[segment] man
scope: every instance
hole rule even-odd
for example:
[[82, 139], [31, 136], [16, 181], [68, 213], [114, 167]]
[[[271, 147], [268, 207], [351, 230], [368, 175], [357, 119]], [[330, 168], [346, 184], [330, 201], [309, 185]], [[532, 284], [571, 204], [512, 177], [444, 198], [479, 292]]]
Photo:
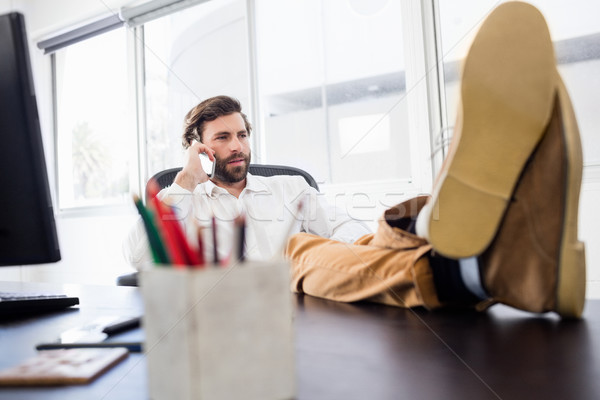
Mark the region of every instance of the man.
[[[254, 176], [248, 172], [251, 159], [249, 139], [251, 127], [237, 100], [227, 96], [217, 96], [201, 102], [186, 114], [183, 144], [186, 148], [183, 168], [176, 176], [172, 185], [159, 193], [159, 199], [175, 208], [184, 225], [188, 236], [195, 244], [199, 226], [203, 229], [206, 258], [210, 260], [213, 253], [212, 240], [212, 220], [216, 221], [218, 260], [225, 260], [233, 253], [234, 219], [244, 214], [246, 223], [245, 258], [252, 260], [268, 260], [282, 255], [289, 234], [303, 231], [333, 240], [351, 243], [371, 232], [365, 225], [352, 219], [339, 209], [330, 205], [300, 176], [276, 176], [270, 177]], [[145, 232], [140, 221], [130, 234], [124, 245], [125, 256], [132, 265], [140, 268], [151, 259]], [[214, 174], [209, 178], [202, 167], [200, 156], [206, 156], [215, 163]]]
[[410, 200], [386, 211], [375, 234], [364, 237], [351, 246], [306, 234], [294, 235], [286, 251], [293, 264], [293, 290], [338, 301], [369, 300], [402, 307], [422, 306], [432, 309], [451, 306], [472, 307], [482, 310], [497, 302], [532, 312], [554, 311], [565, 317], [581, 317], [585, 299], [585, 247], [577, 238], [578, 202], [582, 170], [581, 144], [573, 110], [568, 95], [556, 68], [552, 43], [543, 15], [526, 3], [508, 2], [495, 9], [482, 25], [464, 62], [461, 86], [462, 105], [448, 156], [436, 180], [431, 199], [422, 197]]

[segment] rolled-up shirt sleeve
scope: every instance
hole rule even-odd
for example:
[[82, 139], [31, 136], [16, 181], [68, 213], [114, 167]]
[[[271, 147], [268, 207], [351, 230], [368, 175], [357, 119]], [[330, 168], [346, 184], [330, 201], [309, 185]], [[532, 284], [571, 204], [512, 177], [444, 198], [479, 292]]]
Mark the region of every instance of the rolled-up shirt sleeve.
[[305, 220], [302, 227], [304, 231], [335, 240], [348, 243], [352, 243], [367, 234], [372, 233], [369, 227], [363, 222], [353, 219], [342, 209], [327, 202], [326, 199], [313, 188], [308, 188], [306, 193], [309, 200], [310, 205], [305, 216]]

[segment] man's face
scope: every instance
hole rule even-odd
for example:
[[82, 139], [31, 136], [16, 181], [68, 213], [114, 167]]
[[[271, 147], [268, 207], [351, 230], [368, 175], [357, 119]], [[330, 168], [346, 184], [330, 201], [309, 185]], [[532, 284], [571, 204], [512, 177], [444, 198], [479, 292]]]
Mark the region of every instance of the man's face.
[[244, 121], [240, 113], [233, 113], [216, 119], [205, 124], [202, 136], [203, 142], [214, 150], [216, 159], [214, 175], [213, 178], [224, 183], [234, 183], [239, 182], [245, 179], [247, 174], [250, 162], [251, 156], [248, 133], [246, 129]]

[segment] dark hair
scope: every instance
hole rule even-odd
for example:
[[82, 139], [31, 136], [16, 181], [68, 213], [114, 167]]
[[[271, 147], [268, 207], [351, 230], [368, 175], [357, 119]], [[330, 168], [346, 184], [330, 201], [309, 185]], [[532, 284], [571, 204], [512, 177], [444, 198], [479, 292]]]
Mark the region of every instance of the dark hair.
[[182, 137], [182, 143], [184, 148], [188, 148], [192, 140], [196, 140], [202, 143], [202, 137], [205, 123], [215, 120], [219, 117], [229, 115], [235, 113], [240, 113], [244, 121], [246, 130], [250, 136], [251, 130], [251, 124], [248, 122], [247, 117], [241, 110], [241, 104], [237, 99], [227, 96], [222, 95], [206, 99], [193, 108], [186, 114], [184, 122], [184, 131]]

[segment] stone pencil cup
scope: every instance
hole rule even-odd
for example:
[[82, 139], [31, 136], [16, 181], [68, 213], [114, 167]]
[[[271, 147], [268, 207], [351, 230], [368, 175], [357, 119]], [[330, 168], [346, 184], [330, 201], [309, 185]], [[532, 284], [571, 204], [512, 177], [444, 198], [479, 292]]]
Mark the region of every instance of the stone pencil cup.
[[178, 269], [167, 266], [157, 266], [141, 272], [141, 281], [145, 310], [143, 321], [146, 337], [144, 351], [147, 358], [150, 397], [155, 400], [166, 399], [289, 399], [295, 398], [295, 382], [292, 304], [289, 286], [289, 263], [285, 261], [265, 263], [245, 262], [227, 268], [207, 267], [200, 269]]

